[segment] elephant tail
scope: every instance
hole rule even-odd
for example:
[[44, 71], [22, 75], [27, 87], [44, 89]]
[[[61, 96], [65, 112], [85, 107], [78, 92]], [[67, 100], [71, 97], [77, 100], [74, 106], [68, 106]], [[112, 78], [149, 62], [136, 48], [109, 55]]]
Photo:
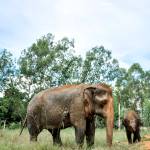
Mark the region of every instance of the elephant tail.
[[22, 134], [24, 128], [27, 121], [27, 114], [26, 116], [23, 123], [19, 136]]

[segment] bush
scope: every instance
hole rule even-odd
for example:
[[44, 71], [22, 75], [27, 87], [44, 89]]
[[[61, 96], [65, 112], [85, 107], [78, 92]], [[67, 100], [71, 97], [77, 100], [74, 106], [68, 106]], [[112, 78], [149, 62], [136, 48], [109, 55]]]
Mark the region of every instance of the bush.
[[15, 129], [20, 128], [20, 124], [18, 123], [13, 123], [15, 122], [11, 123], [10, 123], [8, 127], [10, 129]]
[[150, 102], [148, 100], [144, 102], [144, 109], [143, 114], [144, 126], [150, 126]]
[[97, 116], [96, 117], [96, 128], [104, 128], [105, 126], [105, 122], [104, 118]]

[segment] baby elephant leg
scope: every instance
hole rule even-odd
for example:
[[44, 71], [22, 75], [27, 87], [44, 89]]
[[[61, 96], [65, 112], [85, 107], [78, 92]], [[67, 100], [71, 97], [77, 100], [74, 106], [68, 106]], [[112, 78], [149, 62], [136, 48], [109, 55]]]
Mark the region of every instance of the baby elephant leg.
[[133, 143], [138, 142], [142, 141], [141, 140], [140, 132], [137, 130], [134, 134]]
[[126, 129], [126, 133], [129, 145], [130, 144], [132, 144], [131, 132], [127, 130]]

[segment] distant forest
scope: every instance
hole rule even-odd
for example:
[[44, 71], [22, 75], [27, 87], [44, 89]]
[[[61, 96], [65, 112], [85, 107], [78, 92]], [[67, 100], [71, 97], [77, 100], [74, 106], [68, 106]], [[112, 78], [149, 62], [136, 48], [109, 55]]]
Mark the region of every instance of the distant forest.
[[[141, 117], [144, 126], [150, 126], [150, 70], [146, 71], [140, 66], [140, 62], [132, 64], [128, 69], [120, 67], [118, 60], [112, 57], [112, 53], [103, 46], [98, 46], [94, 47], [87, 51], [85, 57], [75, 55], [75, 50], [74, 41], [67, 38], [64, 38], [58, 41], [55, 41], [54, 36], [50, 33], [42, 37], [32, 44], [29, 48], [22, 50], [20, 57], [18, 59], [14, 59], [14, 57], [8, 50], [4, 49], [0, 51], [0, 91], [1, 95], [0, 100], [0, 125], [2, 128], [4, 124], [13, 128], [13, 127], [18, 125], [22, 122], [25, 117], [27, 105], [31, 99], [34, 94], [44, 89], [52, 87], [56, 87], [62, 85], [69, 84], [92, 83], [90, 84], [99, 83], [106, 83], [110, 85], [113, 89], [115, 117], [115, 127], [120, 127], [120, 123], [118, 124], [122, 118], [125, 111], [129, 109], [135, 110]], [[97, 117], [96, 122], [97, 127], [103, 127], [104, 123], [101, 118]]]

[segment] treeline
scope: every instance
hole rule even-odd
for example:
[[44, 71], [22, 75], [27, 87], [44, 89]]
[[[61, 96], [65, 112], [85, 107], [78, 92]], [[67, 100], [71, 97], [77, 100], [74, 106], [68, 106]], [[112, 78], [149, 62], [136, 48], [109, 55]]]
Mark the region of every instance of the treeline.
[[[0, 91], [1, 95], [0, 100], [0, 116], [1, 126], [5, 121], [7, 125], [8, 124], [17, 123], [21, 122], [24, 118], [26, 113], [26, 108], [28, 103], [31, 99], [34, 94], [44, 89], [51, 87], [55, 87], [61, 85], [67, 84], [88, 83], [95, 83], [104, 82], [111, 85], [113, 88], [114, 99], [115, 115], [115, 125], [118, 126], [118, 118], [122, 118], [123, 114], [126, 109], [133, 109], [137, 111], [140, 115], [143, 121], [145, 126], [150, 126], [150, 71], [144, 71], [141, 66], [137, 63], [133, 64], [128, 70], [124, 68], [119, 68], [119, 63], [116, 59], [112, 58], [111, 51], [107, 50], [103, 46], [95, 47], [87, 51], [85, 57], [77, 56], [75, 53], [74, 40], [69, 40], [68, 38], [64, 38], [56, 42], [52, 34], [48, 34], [39, 39], [28, 48], [23, 50], [20, 56], [17, 60], [13, 57], [11, 53], [5, 49], [0, 51]], [[102, 120], [98, 118], [97, 123], [98, 126], [103, 124]], [[121, 111], [118, 113], [119, 107]], [[117, 104], [120, 102], [120, 105]]]

